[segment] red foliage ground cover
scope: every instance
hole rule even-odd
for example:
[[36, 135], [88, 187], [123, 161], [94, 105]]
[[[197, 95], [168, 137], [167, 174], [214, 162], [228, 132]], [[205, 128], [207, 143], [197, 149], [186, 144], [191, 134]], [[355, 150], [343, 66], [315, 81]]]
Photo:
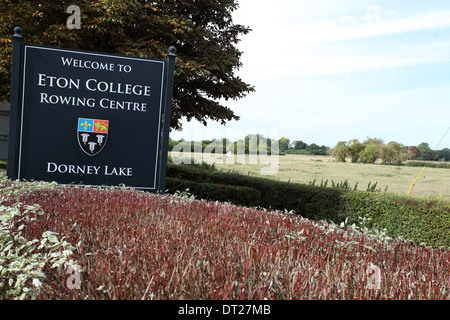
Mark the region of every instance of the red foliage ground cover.
[[383, 240], [369, 234], [309, 220], [294, 215], [233, 206], [228, 204], [157, 195], [126, 189], [101, 189], [57, 186], [53, 188], [36, 189], [23, 194], [18, 201], [28, 204], [39, 204], [45, 213], [27, 227], [24, 234], [29, 238], [35, 238], [48, 230], [55, 231], [73, 244], [77, 249], [74, 257], [83, 268], [78, 289], [68, 288], [68, 274], [49, 274], [39, 295], [40, 299], [285, 299], [449, 299], [450, 289], [449, 250], [431, 248], [399, 240]]

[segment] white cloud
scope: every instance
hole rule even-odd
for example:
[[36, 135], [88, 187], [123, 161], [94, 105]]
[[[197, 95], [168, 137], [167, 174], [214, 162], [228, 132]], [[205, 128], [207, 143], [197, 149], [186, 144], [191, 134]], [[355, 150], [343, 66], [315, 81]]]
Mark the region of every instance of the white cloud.
[[[405, 17], [398, 15], [386, 19], [382, 16], [376, 24], [376, 17], [381, 10], [375, 6], [371, 6], [358, 17], [345, 15], [334, 18], [321, 18], [311, 23], [305, 24], [298, 23], [289, 25], [273, 24], [256, 24], [253, 32], [246, 37], [241, 47], [244, 52], [243, 60], [246, 73], [257, 79], [266, 78], [278, 78], [296, 75], [318, 75], [354, 72], [369, 71], [400, 66], [449, 61], [450, 41], [443, 37], [423, 43], [423, 39], [414, 43], [410, 41], [385, 44], [379, 40], [384, 36], [396, 36], [401, 37], [408, 32], [445, 28], [450, 28], [450, 11], [438, 11], [426, 12], [420, 15]], [[366, 44], [372, 38], [375, 44]], [[357, 40], [365, 40], [364, 44], [359, 44]]]
[[346, 16], [320, 21], [318, 23], [306, 25], [298, 25], [291, 29], [289, 33], [295, 33], [301, 38], [303, 44], [309, 43], [328, 42], [340, 41], [358, 39], [396, 34], [413, 31], [417, 31], [435, 29], [439, 28], [450, 27], [450, 11], [427, 12], [421, 15], [401, 18], [401, 17], [384, 20], [380, 18], [380, 23], [368, 23], [372, 20], [368, 15], [358, 18], [354, 18]]
[[336, 18], [336, 20], [340, 25], [347, 26], [353, 26], [358, 24], [358, 23], [356, 19], [350, 16], [344, 16]]
[[389, 10], [386, 10], [386, 15], [389, 16], [397, 16], [399, 13], [395, 10], [391, 9], [387, 9]]

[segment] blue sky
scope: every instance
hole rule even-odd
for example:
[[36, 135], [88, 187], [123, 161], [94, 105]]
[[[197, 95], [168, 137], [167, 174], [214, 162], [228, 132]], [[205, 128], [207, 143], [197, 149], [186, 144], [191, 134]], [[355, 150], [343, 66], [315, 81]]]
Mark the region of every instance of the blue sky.
[[196, 121], [184, 122], [182, 132], [171, 132], [172, 139], [201, 140], [226, 137], [233, 140], [242, 139], [248, 133], [259, 133], [272, 138], [286, 137], [293, 141], [297, 140], [332, 147], [339, 141], [345, 141], [356, 138], [362, 141], [369, 137], [382, 139], [386, 142], [396, 141], [405, 145], [416, 145], [427, 141], [432, 149], [450, 147], [450, 134], [438, 145], [450, 124], [450, 2], [446, 0], [313, 0], [240, 0], [240, 7], [234, 14], [235, 23], [247, 25], [254, 31], [243, 37], [237, 48], [244, 52], [242, 59], [243, 67], [235, 73], [245, 81], [254, 86], [257, 91], [240, 100], [223, 102], [242, 118], [223, 126], [211, 121], [206, 127]]

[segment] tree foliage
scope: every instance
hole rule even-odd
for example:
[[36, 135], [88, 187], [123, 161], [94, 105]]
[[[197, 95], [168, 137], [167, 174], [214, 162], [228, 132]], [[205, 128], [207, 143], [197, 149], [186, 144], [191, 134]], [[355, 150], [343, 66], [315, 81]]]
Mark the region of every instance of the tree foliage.
[[308, 145], [305, 150], [311, 155], [327, 155], [328, 152], [328, 148], [325, 146], [324, 145], [320, 146], [314, 143], [311, 143], [313, 144]]
[[353, 139], [349, 141], [347, 145], [347, 150], [348, 154], [351, 158], [351, 162], [354, 163], [358, 162], [360, 158], [360, 153], [365, 149], [365, 145], [361, 144], [358, 139]]
[[366, 144], [364, 150], [361, 151], [360, 156], [360, 161], [363, 163], [370, 164], [374, 164], [379, 157], [380, 155], [380, 153], [378, 149], [375, 145], [371, 144]]
[[381, 159], [383, 164], [394, 164], [401, 165], [408, 157], [408, 155], [405, 150], [403, 145], [398, 143], [394, 141], [392, 141], [382, 147], [381, 155]]
[[375, 138], [368, 138], [363, 142], [364, 148], [360, 154], [360, 161], [363, 163], [374, 164], [381, 155], [381, 151], [383, 144], [383, 140]]
[[331, 151], [330, 153], [335, 157], [337, 161], [342, 162], [346, 162], [346, 158], [348, 154], [348, 147], [345, 141], [339, 141], [336, 145]]
[[437, 152], [437, 158], [440, 160], [446, 161], [450, 161], [450, 150], [449, 148], [445, 148]]
[[309, 145], [301, 140], [296, 140], [291, 143], [288, 138], [283, 138], [279, 140], [280, 145], [280, 151], [286, 154], [312, 155], [327, 155], [330, 149], [324, 145], [320, 146], [314, 143]]
[[303, 150], [307, 148], [308, 146], [308, 144], [300, 140], [298, 140], [293, 142], [294, 146], [294, 149], [297, 150]]
[[[383, 140], [375, 138], [368, 138], [362, 144], [356, 139], [349, 140], [348, 142], [343, 141], [339, 141], [331, 151], [331, 155], [335, 157], [337, 161], [344, 162], [346, 161], [346, 157], [350, 157], [353, 163], [357, 162], [373, 164], [380, 159], [382, 164], [392, 164], [401, 165], [408, 159], [414, 159], [417, 155], [414, 151], [418, 147], [406, 147], [399, 143], [394, 141], [384, 144]], [[446, 153], [442, 152], [444, 158]]]
[[2, 0], [0, 4], [0, 100], [9, 100], [11, 63], [11, 38], [15, 26], [22, 26], [25, 42], [44, 45], [154, 58], [164, 59], [170, 46], [176, 46], [177, 52], [171, 128], [181, 128], [181, 119], [185, 116], [188, 120], [195, 119], [206, 125], [208, 120], [218, 121], [223, 124], [240, 118], [233, 111], [219, 102], [242, 98], [255, 89], [234, 74], [242, 65], [240, 58], [242, 54], [235, 46], [240, 40], [240, 36], [246, 34], [250, 31], [249, 27], [233, 23], [232, 14], [238, 7], [238, 2], [227, 0], [198, 0], [194, 1], [164, 0], [153, 1], [141, 0], [79, 0], [75, 3], [81, 8], [81, 29], [69, 30], [66, 25], [68, 17], [66, 10], [73, 1], [49, 0], [44, 1], [30, 0], [15, 1], [11, 0]]
[[420, 153], [417, 147], [415, 146], [406, 146], [405, 149], [410, 155], [412, 159], [414, 159], [419, 158], [420, 154]]
[[279, 145], [279, 149], [282, 153], [290, 148], [290, 139], [285, 137], [283, 137], [278, 140]]
[[424, 142], [421, 142], [417, 147], [418, 150], [420, 154], [419, 159], [422, 160], [433, 160], [435, 156], [435, 154], [430, 147], [428, 143]]

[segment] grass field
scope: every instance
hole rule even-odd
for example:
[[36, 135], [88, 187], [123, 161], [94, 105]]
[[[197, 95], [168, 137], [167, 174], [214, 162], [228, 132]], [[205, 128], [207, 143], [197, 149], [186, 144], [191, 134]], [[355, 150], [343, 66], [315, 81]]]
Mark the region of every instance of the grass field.
[[[225, 155], [211, 155], [204, 163], [214, 163], [217, 169], [236, 171], [247, 175], [260, 176], [281, 181], [307, 184], [316, 179], [316, 185], [320, 185], [321, 181], [327, 180], [330, 187], [332, 181], [338, 183], [347, 180], [352, 188], [358, 182], [358, 190], [366, 190], [369, 183], [377, 183], [377, 188], [383, 191], [387, 188], [387, 192], [406, 195], [411, 185], [422, 170], [422, 167], [390, 166], [375, 164], [347, 163], [337, 162], [333, 157], [323, 156], [288, 155], [278, 157], [278, 169], [275, 175], [262, 175], [260, 170], [275, 165], [275, 158], [271, 159], [273, 164], [261, 163], [255, 155], [252, 160], [247, 155], [244, 160], [242, 156], [235, 156], [227, 160]], [[421, 197], [441, 198], [450, 201], [450, 169], [434, 168], [426, 168], [411, 191], [410, 196]], [[202, 154], [193, 154], [194, 159], [201, 163], [202, 159]], [[178, 155], [172, 154], [172, 158], [176, 159]]]

